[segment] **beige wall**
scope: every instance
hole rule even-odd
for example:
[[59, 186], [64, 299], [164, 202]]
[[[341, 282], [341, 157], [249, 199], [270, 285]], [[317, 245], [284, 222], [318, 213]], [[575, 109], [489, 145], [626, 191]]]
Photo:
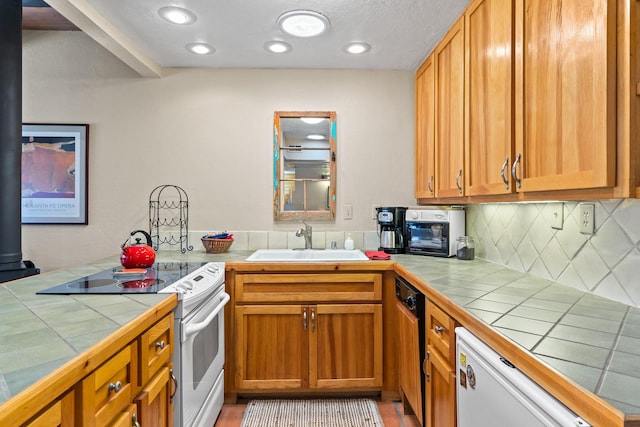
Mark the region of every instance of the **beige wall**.
[[[314, 223], [315, 230], [367, 231], [376, 229], [370, 213], [372, 204], [409, 205], [413, 203], [413, 72], [395, 71], [232, 69], [171, 69], [160, 79], [143, 79], [81, 32], [25, 32], [23, 36], [23, 121], [35, 123], [88, 123], [90, 127], [89, 162], [89, 225], [23, 225], [23, 255], [46, 271], [116, 254], [131, 229], [148, 229], [148, 201], [150, 192], [158, 185], [173, 184], [183, 187], [189, 196], [189, 230], [295, 230], [299, 224], [274, 224], [272, 217], [272, 117], [275, 110], [333, 110], [337, 112], [338, 170], [338, 219], [333, 223]], [[353, 204], [354, 220], [342, 220], [343, 204]]]

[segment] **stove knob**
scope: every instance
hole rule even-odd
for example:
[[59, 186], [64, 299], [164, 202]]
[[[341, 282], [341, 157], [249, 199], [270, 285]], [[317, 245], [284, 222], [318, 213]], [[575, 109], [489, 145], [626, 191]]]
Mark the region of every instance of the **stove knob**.
[[218, 265], [214, 264], [207, 267], [208, 270], [214, 273], [217, 273], [219, 269]]
[[417, 211], [412, 211], [411, 214], [411, 218], [414, 219], [418, 219], [419, 217], [419, 212]]
[[189, 290], [193, 289], [193, 283], [190, 281], [184, 281], [178, 286], [183, 286], [185, 289]]

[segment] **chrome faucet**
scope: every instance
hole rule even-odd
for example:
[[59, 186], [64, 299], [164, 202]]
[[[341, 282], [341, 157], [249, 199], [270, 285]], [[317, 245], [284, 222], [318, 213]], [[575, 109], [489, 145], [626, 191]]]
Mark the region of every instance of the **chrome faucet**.
[[312, 227], [309, 225], [303, 222], [303, 223], [305, 227], [301, 228], [296, 231], [296, 237], [300, 237], [304, 236], [305, 242], [305, 249], [312, 249]]

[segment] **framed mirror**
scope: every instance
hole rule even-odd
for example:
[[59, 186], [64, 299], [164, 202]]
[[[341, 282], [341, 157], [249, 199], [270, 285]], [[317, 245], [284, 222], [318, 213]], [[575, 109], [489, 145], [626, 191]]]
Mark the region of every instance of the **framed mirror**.
[[279, 111], [274, 114], [273, 156], [274, 166], [274, 219], [278, 221], [335, 220], [336, 193], [336, 112], [287, 112]]

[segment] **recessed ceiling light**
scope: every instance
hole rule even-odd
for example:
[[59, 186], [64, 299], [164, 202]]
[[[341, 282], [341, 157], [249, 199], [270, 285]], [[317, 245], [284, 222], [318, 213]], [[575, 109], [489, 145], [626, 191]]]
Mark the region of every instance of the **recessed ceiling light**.
[[284, 13], [277, 19], [277, 23], [282, 31], [290, 35], [298, 37], [310, 37], [317, 36], [325, 32], [329, 25], [329, 20], [323, 15], [314, 11], [302, 10], [297, 10]]
[[345, 46], [345, 51], [352, 54], [360, 54], [365, 53], [371, 49], [371, 47], [368, 43], [360, 42], [353, 42]]
[[187, 50], [191, 51], [193, 53], [201, 55], [211, 54], [215, 52], [215, 49], [211, 46], [205, 43], [192, 43], [187, 45], [186, 46]]
[[325, 138], [325, 136], [320, 134], [310, 134], [306, 135], [306, 138], [310, 140], [324, 140]]
[[326, 119], [322, 117], [301, 117], [301, 120], [306, 123], [309, 124], [317, 124]]
[[163, 7], [158, 10], [158, 14], [164, 19], [172, 23], [181, 25], [185, 25], [194, 23], [197, 19], [196, 15], [192, 12], [186, 9], [178, 7], [170, 6], [166, 6], [168, 7]]
[[285, 53], [289, 52], [292, 48], [290, 44], [280, 41], [271, 41], [264, 44], [264, 48], [270, 52], [275, 53]]

